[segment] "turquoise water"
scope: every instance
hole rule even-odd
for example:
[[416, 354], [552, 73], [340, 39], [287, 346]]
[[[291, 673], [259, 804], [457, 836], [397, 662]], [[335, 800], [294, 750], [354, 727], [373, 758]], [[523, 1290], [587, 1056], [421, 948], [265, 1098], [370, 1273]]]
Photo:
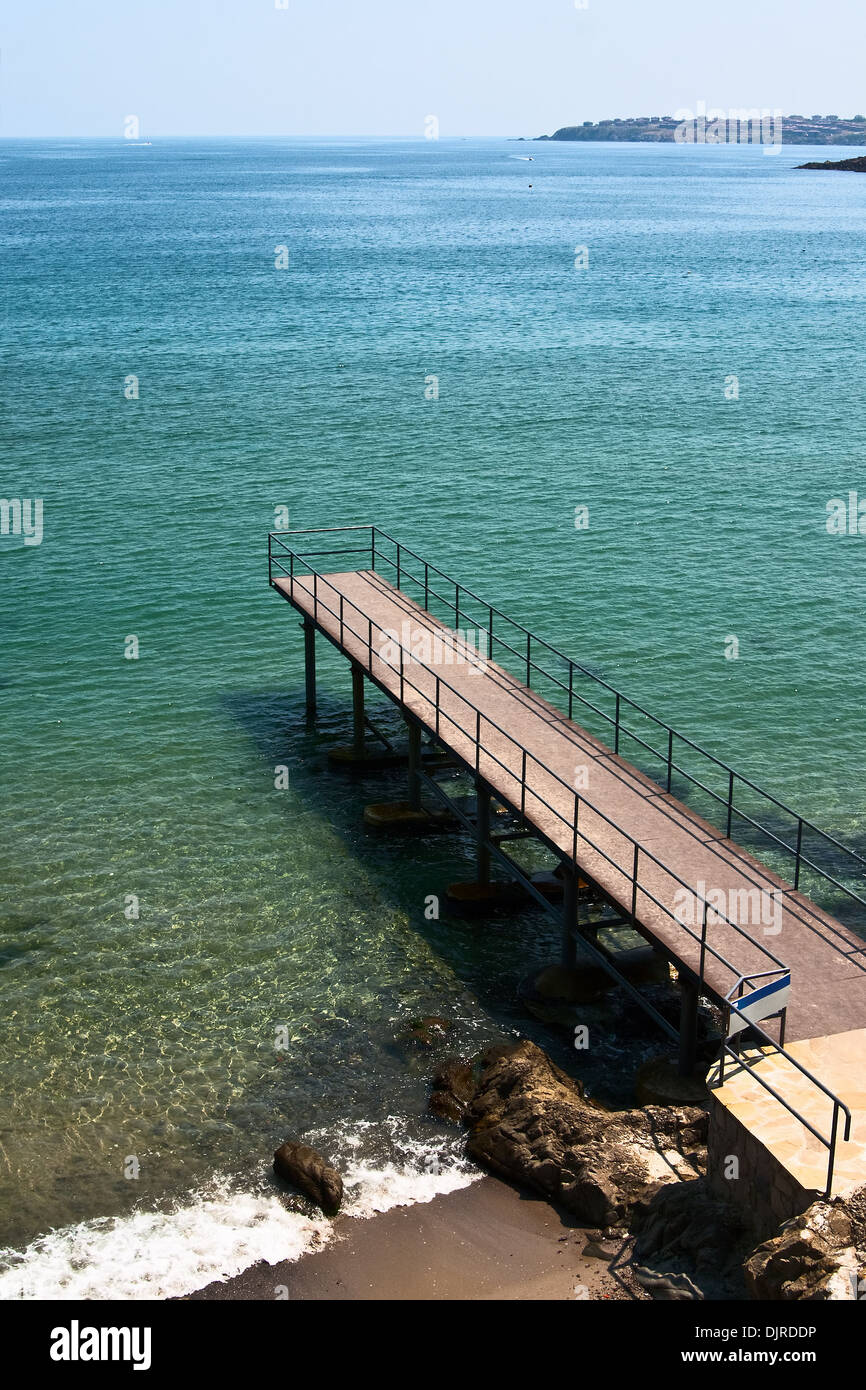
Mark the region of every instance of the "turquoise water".
[[[866, 179], [795, 172], [813, 151], [465, 142], [14, 142], [0, 144], [5, 342], [3, 495], [44, 499], [42, 545], [2, 538], [2, 707], [0, 1241], [18, 1249], [50, 1230], [190, 1203], [215, 1180], [274, 1209], [264, 1175], [275, 1142], [303, 1133], [358, 1164], [358, 1181], [408, 1193], [466, 1177], [448, 1132], [423, 1119], [430, 1059], [406, 1058], [393, 1040], [410, 1016], [432, 1012], [453, 1019], [455, 1048], [475, 1048], [526, 1024], [513, 996], [517, 979], [556, 951], [551, 929], [532, 912], [487, 932], [423, 918], [424, 896], [467, 874], [472, 849], [457, 838], [399, 848], [364, 835], [362, 805], [402, 794], [399, 774], [352, 784], [324, 771], [325, 750], [350, 732], [349, 677], [335, 657], [322, 659], [320, 726], [304, 727], [300, 636], [293, 612], [267, 590], [266, 537], [284, 506], [294, 527], [376, 521], [861, 851], [866, 843], [862, 625], [866, 537], [827, 535], [826, 502], [865, 485]], [[35, 1288], [61, 1284], [73, 1237], [35, 1267]], [[290, 767], [289, 790], [274, 790], [275, 765]], [[589, 529], [573, 526], [578, 505], [589, 506]], [[439, 400], [424, 399], [428, 376], [439, 377]], [[139, 638], [139, 660], [123, 657], [128, 636]], [[138, 920], [123, 915], [130, 894], [141, 900]], [[138, 400], [123, 394], [129, 374], [139, 377]]]

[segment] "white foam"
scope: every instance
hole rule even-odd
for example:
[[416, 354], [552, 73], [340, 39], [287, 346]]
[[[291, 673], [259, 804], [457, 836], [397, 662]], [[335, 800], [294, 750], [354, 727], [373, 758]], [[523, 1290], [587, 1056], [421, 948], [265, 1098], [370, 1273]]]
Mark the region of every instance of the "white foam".
[[[289, 1209], [276, 1192], [241, 1190], [228, 1180], [215, 1180], [208, 1189], [171, 1211], [139, 1211], [124, 1217], [96, 1219], [58, 1230], [36, 1240], [22, 1252], [0, 1250], [0, 1299], [85, 1300], [117, 1299], [130, 1300], [166, 1299], [199, 1290], [209, 1283], [227, 1280], [257, 1262], [293, 1261], [335, 1238], [330, 1220]], [[370, 1131], [379, 1127], [361, 1125], [338, 1136], [336, 1146], [346, 1157], [337, 1161], [334, 1143], [321, 1146], [335, 1158], [344, 1176], [344, 1214], [362, 1220], [397, 1207], [429, 1202], [436, 1196], [466, 1187], [482, 1175], [464, 1158], [459, 1140], [410, 1141], [402, 1137], [395, 1156], [377, 1164], [356, 1154], [359, 1149], [369, 1150]], [[381, 1135], [392, 1156], [401, 1121], [389, 1119]]]
[[121, 1218], [102, 1218], [52, 1232], [32, 1243], [23, 1253], [1, 1251], [0, 1299], [126, 1299], [135, 1300], [162, 1299], [187, 1293], [232, 1276], [258, 1261], [293, 1260], [326, 1242], [331, 1236], [330, 1223], [287, 1210], [276, 1195], [221, 1190], [197, 1196], [187, 1205], [172, 1212], [137, 1212]]
[[[330, 1139], [322, 1132], [310, 1136], [311, 1143], [331, 1152], [343, 1176], [345, 1193], [343, 1209], [346, 1215], [364, 1219], [397, 1207], [429, 1202], [438, 1196], [466, 1187], [480, 1178], [480, 1172], [465, 1156], [462, 1135], [411, 1140], [405, 1133], [405, 1120], [392, 1116], [377, 1124], [362, 1122]], [[357, 1157], [357, 1150], [362, 1149], [367, 1153], [377, 1148], [377, 1139], [387, 1150], [389, 1157], [378, 1160]]]

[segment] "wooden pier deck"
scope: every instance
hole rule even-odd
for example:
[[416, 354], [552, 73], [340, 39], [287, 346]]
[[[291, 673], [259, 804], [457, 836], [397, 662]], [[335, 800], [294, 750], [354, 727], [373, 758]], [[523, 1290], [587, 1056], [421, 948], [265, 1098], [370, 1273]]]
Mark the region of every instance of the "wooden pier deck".
[[[272, 585], [403, 709], [487, 784], [498, 799], [515, 809], [541, 838], [575, 863], [636, 928], [681, 969], [700, 979], [702, 991], [723, 1002], [741, 977], [779, 974], [780, 961], [792, 972], [786, 1037], [803, 1040], [866, 1027], [866, 942], [772, 872], [765, 865], [493, 661], [481, 659], [461, 638], [373, 569], [336, 573], [275, 577]], [[735, 925], [709, 914], [704, 952], [700, 943], [704, 899], [699, 896], [700, 885], [750, 909]], [[574, 789], [578, 769], [585, 769], [577, 803]], [[756, 911], [757, 894], [764, 914]]]

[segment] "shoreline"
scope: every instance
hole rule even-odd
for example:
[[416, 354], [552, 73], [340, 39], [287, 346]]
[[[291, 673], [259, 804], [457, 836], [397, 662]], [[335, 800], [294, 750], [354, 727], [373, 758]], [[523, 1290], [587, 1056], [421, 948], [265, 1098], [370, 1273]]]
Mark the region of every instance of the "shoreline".
[[345, 1216], [334, 1218], [334, 1236], [323, 1248], [305, 1253], [294, 1261], [255, 1264], [227, 1280], [212, 1282], [179, 1301], [286, 1301], [309, 1300], [358, 1301], [435, 1301], [472, 1300], [541, 1301], [590, 1300], [635, 1301], [648, 1299], [628, 1267], [621, 1267], [630, 1254], [625, 1238], [611, 1263], [583, 1254], [588, 1232], [571, 1214], [534, 1195], [487, 1174], [469, 1186], [410, 1206], [398, 1207], [362, 1220]]

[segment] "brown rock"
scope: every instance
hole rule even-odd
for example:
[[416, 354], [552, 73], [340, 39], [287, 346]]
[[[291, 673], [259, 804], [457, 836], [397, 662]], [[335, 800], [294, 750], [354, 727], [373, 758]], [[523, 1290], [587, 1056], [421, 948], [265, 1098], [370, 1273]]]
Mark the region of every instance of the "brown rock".
[[406, 1048], [417, 1050], [431, 1050], [442, 1044], [453, 1027], [452, 1022], [436, 1016], [427, 1016], [410, 1020], [408, 1027], [400, 1036], [398, 1041]]
[[866, 1237], [866, 1191], [862, 1188], [850, 1198], [815, 1202], [800, 1216], [784, 1224], [777, 1236], [761, 1244], [744, 1263], [747, 1290], [758, 1300], [777, 1300], [846, 1301], [855, 1297]]
[[698, 1151], [705, 1142], [707, 1117], [702, 1111], [683, 1107], [609, 1112], [585, 1097], [582, 1086], [556, 1067], [535, 1044], [527, 1042], [495, 1048], [482, 1056], [479, 1086], [466, 1114], [472, 1131], [467, 1146], [471, 1156], [497, 1174], [522, 1183], [567, 1207], [590, 1225], [621, 1226], [629, 1209], [664, 1183], [696, 1175]]
[[320, 1154], [311, 1147], [287, 1141], [274, 1154], [274, 1170], [280, 1177], [303, 1192], [328, 1215], [333, 1215], [339, 1210], [343, 1195], [343, 1183], [340, 1174], [326, 1163]]
[[450, 1122], [460, 1123], [465, 1119], [468, 1102], [473, 1098], [475, 1091], [475, 1081], [472, 1063], [456, 1057], [451, 1057], [446, 1059], [434, 1074], [433, 1088], [428, 1107], [431, 1113]]

